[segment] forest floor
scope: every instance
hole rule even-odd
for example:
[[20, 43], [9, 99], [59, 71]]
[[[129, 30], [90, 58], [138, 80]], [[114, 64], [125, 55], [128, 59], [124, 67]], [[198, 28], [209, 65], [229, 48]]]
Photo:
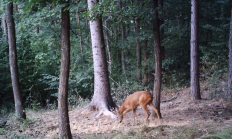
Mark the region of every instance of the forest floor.
[[[73, 109], [69, 111], [71, 131], [73, 138], [112, 138], [116, 139], [129, 138], [146, 138], [169, 139], [180, 139], [178, 138], [187, 139], [203, 138], [208, 139], [213, 138], [215, 139], [221, 136], [228, 138], [232, 137], [232, 104], [222, 99], [215, 99], [206, 85], [201, 88], [203, 100], [193, 101], [190, 100], [190, 88], [183, 89], [178, 91], [170, 91], [162, 92], [162, 96], [161, 100], [169, 100], [171, 101], [161, 103], [162, 120], [160, 122], [156, 117], [155, 119], [149, 118], [149, 124], [145, 126], [144, 122], [146, 117], [145, 111], [140, 107], [138, 109], [136, 115], [136, 125], [132, 126], [133, 121], [132, 116], [132, 112], [128, 112], [121, 123], [117, 123], [119, 121], [106, 116], [101, 116], [96, 119], [97, 112], [89, 111], [83, 113], [83, 109]], [[58, 110], [49, 110], [31, 111], [27, 111], [27, 118], [30, 119], [23, 123], [17, 122], [11, 118], [7, 119], [8, 120], [5, 128], [0, 128], [0, 138], [40, 138], [42, 139], [47, 138], [49, 139], [58, 138]], [[170, 100], [170, 99], [176, 96], [176, 99]]]

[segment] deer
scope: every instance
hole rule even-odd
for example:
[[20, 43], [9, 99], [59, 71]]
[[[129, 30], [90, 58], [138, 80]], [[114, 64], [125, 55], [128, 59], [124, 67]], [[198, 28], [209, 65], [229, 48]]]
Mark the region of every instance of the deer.
[[147, 115], [145, 122], [146, 124], [148, 123], [148, 119], [151, 113], [148, 109], [147, 106], [148, 105], [155, 111], [158, 117], [158, 119], [161, 119], [161, 116], [159, 110], [154, 106], [152, 102], [153, 98], [153, 97], [149, 92], [145, 91], [139, 91], [137, 92], [136, 92], [127, 97], [122, 106], [117, 113], [120, 119], [120, 123], [122, 122], [123, 118], [124, 115], [132, 110], [133, 110], [133, 127], [135, 124], [135, 120], [136, 110], [139, 105], [146, 111]]

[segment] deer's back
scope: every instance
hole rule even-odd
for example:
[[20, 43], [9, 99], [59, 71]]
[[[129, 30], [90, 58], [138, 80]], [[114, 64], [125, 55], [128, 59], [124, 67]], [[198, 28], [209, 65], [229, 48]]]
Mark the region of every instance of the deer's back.
[[125, 100], [124, 104], [125, 104], [131, 107], [134, 106], [132, 107], [136, 107], [142, 103], [146, 101], [146, 102], [151, 100], [152, 102], [152, 95], [146, 91], [139, 91], [137, 92], [136, 92], [131, 95]]

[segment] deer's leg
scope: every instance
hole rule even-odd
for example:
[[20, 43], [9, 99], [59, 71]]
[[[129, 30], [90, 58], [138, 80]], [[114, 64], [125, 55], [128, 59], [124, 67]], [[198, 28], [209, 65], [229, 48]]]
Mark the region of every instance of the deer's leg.
[[133, 127], [135, 124], [135, 118], [136, 112], [136, 108], [134, 108], [133, 111]]
[[151, 113], [148, 109], [147, 106], [148, 105], [142, 105], [143, 109], [146, 111], [147, 115], [147, 117], [145, 123], [148, 124], [148, 119]]
[[155, 107], [153, 103], [150, 103], [150, 107], [155, 111], [158, 117], [158, 119], [161, 119], [162, 118], [160, 113], [158, 109]]
[[123, 119], [123, 117], [126, 113], [131, 111], [131, 109], [126, 109], [122, 114], [120, 120], [121, 123]]

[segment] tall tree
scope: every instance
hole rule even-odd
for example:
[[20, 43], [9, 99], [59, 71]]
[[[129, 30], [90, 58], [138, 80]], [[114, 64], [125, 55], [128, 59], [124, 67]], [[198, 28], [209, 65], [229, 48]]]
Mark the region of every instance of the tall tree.
[[[124, 48], [122, 48], [121, 55], [121, 61], [122, 65], [123, 73], [125, 76], [126, 77], [127, 77], [126, 74], [126, 68], [125, 55]], [[121, 30], [122, 44], [124, 46], [126, 34], [125, 36], [125, 27], [123, 21], [121, 24]], [[119, 6], [121, 10], [122, 8], [122, 0], [119, 0]]]
[[94, 66], [94, 94], [91, 102], [90, 105], [94, 110], [101, 110], [100, 114], [102, 113], [106, 115], [110, 115], [110, 116], [115, 118], [115, 115], [109, 110], [116, 108], [117, 106], [114, 102], [111, 95], [110, 90], [109, 74], [108, 71], [107, 62], [106, 58], [105, 45], [103, 33], [103, 27], [102, 22], [101, 15], [96, 16], [98, 17], [93, 17], [93, 12], [97, 12], [91, 10], [97, 5], [99, 1], [97, 0], [88, 0], [88, 7], [91, 14], [90, 15], [91, 20], [90, 21], [90, 26], [92, 45], [93, 58]]
[[[141, 65], [141, 46], [140, 39], [137, 39], [137, 50], [136, 48], [137, 54], [137, 79], [140, 84], [142, 81]], [[135, 21], [135, 26], [136, 24], [135, 28], [135, 32], [138, 36], [139, 35], [140, 29], [140, 18], [137, 18]], [[141, 3], [139, 2], [141, 1], [137, 0], [136, 1], [137, 6], [141, 6], [139, 4]]]
[[18, 118], [21, 118], [26, 119], [26, 115], [22, 100], [22, 96], [20, 87], [19, 78], [18, 68], [17, 59], [16, 39], [15, 28], [15, 24], [13, 16], [13, 3], [11, 2], [6, 5], [6, 17], [8, 32], [9, 53], [9, 55], [10, 66], [12, 85], [13, 89], [15, 105], [16, 114]]
[[230, 28], [229, 43], [229, 66], [228, 81], [228, 89], [225, 95], [225, 98], [231, 101], [232, 99], [232, 7], [231, 10], [231, 15], [230, 24]]
[[191, 100], [197, 100], [201, 99], [200, 91], [199, 76], [199, 0], [191, 0], [191, 42], [190, 43], [191, 47]]
[[72, 137], [71, 133], [70, 126], [68, 111], [68, 86], [69, 80], [70, 60], [70, 16], [68, 8], [69, 5], [67, 3], [67, 6], [63, 7], [62, 10], [62, 19], [61, 23], [62, 27], [62, 52], [61, 63], [60, 78], [59, 89], [58, 102], [59, 122], [59, 138], [62, 139], [66, 138], [71, 139]]
[[159, 111], [160, 113], [160, 101], [161, 91], [162, 73], [162, 55], [160, 39], [160, 27], [159, 23], [158, 8], [158, 0], [153, 0], [152, 4], [154, 12], [154, 42], [155, 60], [155, 76], [154, 87], [153, 98], [154, 96], [153, 102], [155, 106]]

